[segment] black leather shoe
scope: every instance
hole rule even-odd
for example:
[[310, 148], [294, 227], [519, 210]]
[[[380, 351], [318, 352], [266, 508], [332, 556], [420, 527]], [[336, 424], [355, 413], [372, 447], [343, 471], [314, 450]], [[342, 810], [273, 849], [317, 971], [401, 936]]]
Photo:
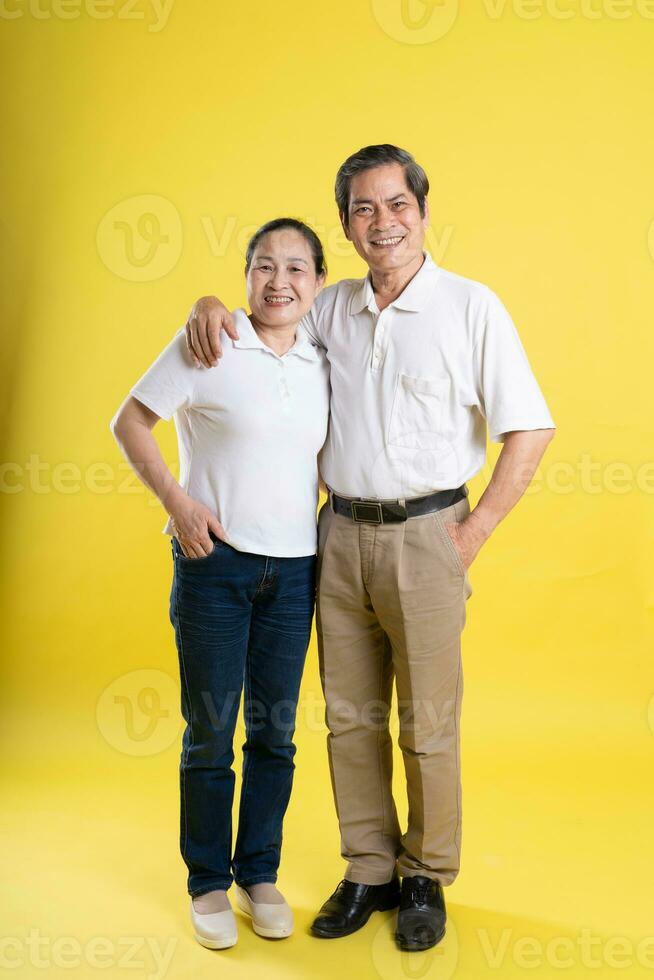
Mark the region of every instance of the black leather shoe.
[[405, 951], [422, 951], [434, 946], [445, 936], [446, 911], [442, 886], [437, 880], [418, 875], [403, 878], [402, 882], [400, 906], [395, 937], [398, 947]]
[[321, 938], [339, 938], [353, 933], [365, 925], [373, 912], [389, 910], [398, 906], [400, 899], [400, 887], [398, 878], [393, 878], [389, 883], [378, 885], [369, 885], [356, 883], [346, 880], [341, 881], [334, 893], [321, 908], [311, 927], [312, 935]]

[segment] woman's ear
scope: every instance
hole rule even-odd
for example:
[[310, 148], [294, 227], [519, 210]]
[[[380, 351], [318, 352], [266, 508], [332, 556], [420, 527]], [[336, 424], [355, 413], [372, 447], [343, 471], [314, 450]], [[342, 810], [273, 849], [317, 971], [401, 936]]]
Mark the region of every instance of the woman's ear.
[[326, 273], [322, 272], [317, 276], [316, 285], [316, 291], [315, 295], [317, 296], [324, 286], [326, 281]]

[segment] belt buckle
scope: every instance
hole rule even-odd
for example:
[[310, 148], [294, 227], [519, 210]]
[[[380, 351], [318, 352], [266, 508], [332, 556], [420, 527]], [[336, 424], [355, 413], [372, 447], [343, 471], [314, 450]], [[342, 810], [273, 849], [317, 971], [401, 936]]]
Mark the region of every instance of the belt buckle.
[[352, 518], [355, 523], [369, 523], [379, 525], [383, 524], [382, 507], [381, 503], [374, 501], [359, 500], [351, 502]]

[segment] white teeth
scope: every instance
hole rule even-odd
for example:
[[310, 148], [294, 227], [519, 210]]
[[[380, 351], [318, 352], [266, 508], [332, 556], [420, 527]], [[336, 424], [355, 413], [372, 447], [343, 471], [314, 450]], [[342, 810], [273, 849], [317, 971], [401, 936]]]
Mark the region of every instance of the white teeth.
[[377, 245], [382, 245], [382, 246], [399, 244], [398, 243], [403, 240], [403, 236], [398, 236], [400, 237], [389, 238], [375, 241], [374, 244]]

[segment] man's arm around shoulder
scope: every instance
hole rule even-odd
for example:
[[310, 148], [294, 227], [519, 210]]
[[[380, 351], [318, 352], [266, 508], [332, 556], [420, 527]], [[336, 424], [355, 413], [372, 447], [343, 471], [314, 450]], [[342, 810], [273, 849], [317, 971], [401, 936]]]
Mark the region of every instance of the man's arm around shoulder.
[[204, 296], [197, 300], [190, 312], [185, 325], [186, 342], [188, 350], [196, 367], [204, 366], [208, 368], [216, 366], [222, 356], [221, 329], [233, 340], [238, 340], [239, 336], [232, 314], [216, 296]]

